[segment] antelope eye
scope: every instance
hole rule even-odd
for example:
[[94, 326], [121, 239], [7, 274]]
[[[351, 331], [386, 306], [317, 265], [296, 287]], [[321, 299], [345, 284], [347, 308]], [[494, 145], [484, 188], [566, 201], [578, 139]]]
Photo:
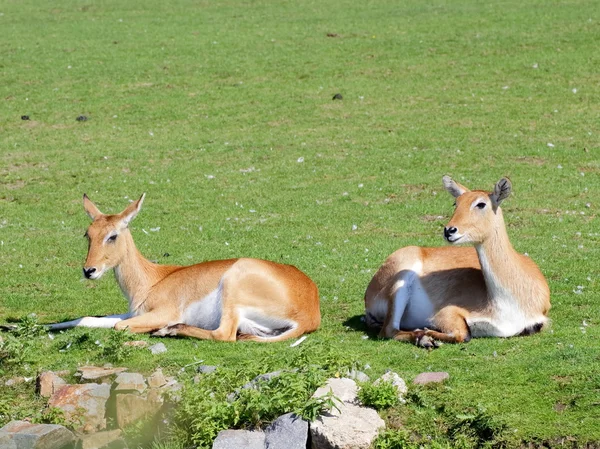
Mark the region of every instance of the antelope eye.
[[117, 237], [117, 234], [116, 234], [109, 236], [107, 240], [108, 242], [112, 242], [116, 241]]
[[484, 209], [486, 207], [486, 203], [485, 202], [481, 202], [476, 205], [476, 208], [480, 209]]

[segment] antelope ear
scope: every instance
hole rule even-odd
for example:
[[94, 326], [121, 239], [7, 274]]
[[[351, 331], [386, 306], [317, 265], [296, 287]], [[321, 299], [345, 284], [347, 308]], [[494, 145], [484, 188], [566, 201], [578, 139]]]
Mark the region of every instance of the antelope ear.
[[445, 175], [442, 179], [444, 187], [453, 197], [457, 198], [466, 192], [470, 191], [469, 189], [462, 185], [456, 182], [449, 176]]
[[102, 213], [96, 206], [88, 197], [84, 192], [83, 199], [83, 206], [85, 211], [92, 221], [96, 219], [98, 216], [103, 215]]
[[121, 228], [126, 228], [132, 220], [136, 217], [140, 210], [145, 197], [145, 192], [138, 200], [132, 203], [120, 214], [121, 218], [120, 225]]
[[507, 178], [503, 176], [496, 184], [492, 193], [490, 197], [495, 207], [499, 206], [501, 202], [509, 196], [511, 192], [512, 188], [511, 181]]

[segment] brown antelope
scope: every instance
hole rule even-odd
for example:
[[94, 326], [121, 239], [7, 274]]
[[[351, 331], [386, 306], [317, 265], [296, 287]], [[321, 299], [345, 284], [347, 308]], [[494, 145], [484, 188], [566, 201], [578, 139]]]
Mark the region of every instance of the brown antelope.
[[89, 242], [87, 258], [82, 272], [87, 279], [99, 279], [107, 270], [114, 268], [115, 277], [129, 304], [128, 314], [100, 317], [86, 317], [71, 321], [50, 325], [51, 331], [79, 326], [124, 329], [137, 333], [153, 332], [158, 336], [186, 336], [204, 339], [231, 341], [238, 339], [271, 342], [297, 337], [317, 329], [320, 323], [319, 295], [315, 283], [296, 267], [263, 260], [244, 258], [203, 262], [189, 266], [159, 265], [149, 261], [137, 250], [128, 226], [140, 211], [145, 195], [117, 215], [104, 215], [85, 194], [83, 200], [84, 209], [92, 221], [85, 234]]
[[414, 343], [425, 348], [437, 347], [438, 341], [455, 343], [468, 341], [473, 337], [507, 337], [538, 332], [546, 323], [550, 305], [548, 284], [536, 264], [528, 257], [517, 253], [509, 241], [500, 204], [511, 193], [511, 182], [503, 177], [491, 192], [469, 189], [452, 180], [449, 176], [443, 176], [444, 187], [456, 200], [454, 214], [444, 229], [444, 237], [451, 245], [470, 244], [475, 247], [444, 247], [430, 248], [411, 246], [402, 248], [390, 255], [372, 279], [365, 293], [366, 322], [370, 328], [381, 328], [380, 336]]

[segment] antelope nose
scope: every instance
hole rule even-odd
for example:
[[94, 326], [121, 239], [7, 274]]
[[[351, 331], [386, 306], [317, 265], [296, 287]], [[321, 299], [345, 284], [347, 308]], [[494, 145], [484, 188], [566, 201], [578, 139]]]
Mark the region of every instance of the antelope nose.
[[89, 279], [90, 279], [93, 273], [96, 272], [96, 268], [93, 267], [89, 268], [84, 267], [83, 269], [83, 273], [86, 278]]
[[455, 227], [445, 227], [444, 230], [444, 236], [447, 240], [451, 236], [457, 232], [457, 228]]

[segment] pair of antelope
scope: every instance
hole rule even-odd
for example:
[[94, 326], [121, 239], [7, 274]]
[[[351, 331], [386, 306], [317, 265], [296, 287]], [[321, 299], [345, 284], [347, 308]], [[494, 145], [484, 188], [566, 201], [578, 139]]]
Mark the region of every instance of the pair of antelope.
[[[425, 347], [435, 347], [440, 342], [466, 342], [472, 337], [507, 337], [537, 332], [545, 325], [550, 306], [548, 284], [534, 262], [514, 250], [507, 235], [500, 203], [511, 193], [511, 182], [503, 177], [491, 192], [471, 191], [445, 175], [443, 179], [444, 188], [456, 199], [456, 211], [444, 231], [444, 238], [453, 245], [467, 243], [475, 247], [449, 247], [429, 248], [412, 246], [399, 249], [388, 258], [374, 276], [365, 293], [366, 324], [371, 328], [381, 329], [380, 336], [413, 343]], [[227, 341], [239, 339], [270, 342], [293, 338], [318, 329], [321, 320], [317, 287], [311, 279], [295, 267], [264, 260], [245, 258], [205, 262], [190, 266], [158, 265], [145, 259], [136, 248], [128, 226], [140, 211], [144, 195], [118, 215], [104, 215], [84, 194], [83, 205], [92, 222], [85, 235], [90, 243], [83, 273], [87, 279], [97, 279], [113, 267], [117, 282], [129, 302], [129, 313], [102, 317], [88, 317], [50, 325], [52, 331], [79, 326], [124, 328], [136, 333], [152, 332], [155, 336], [182, 336]]]

